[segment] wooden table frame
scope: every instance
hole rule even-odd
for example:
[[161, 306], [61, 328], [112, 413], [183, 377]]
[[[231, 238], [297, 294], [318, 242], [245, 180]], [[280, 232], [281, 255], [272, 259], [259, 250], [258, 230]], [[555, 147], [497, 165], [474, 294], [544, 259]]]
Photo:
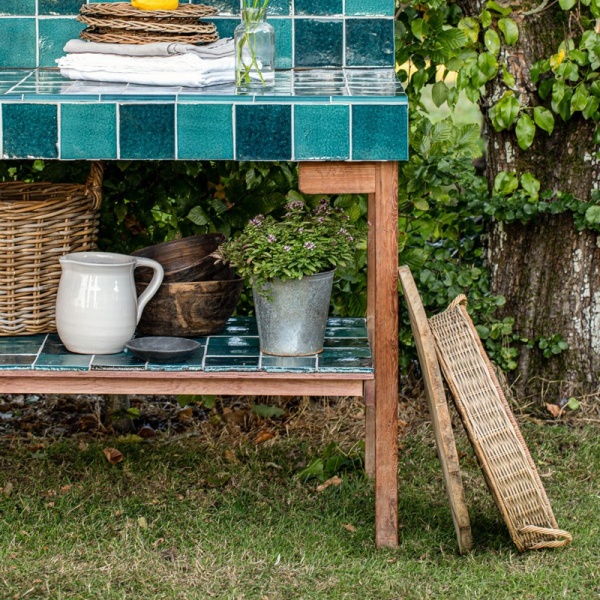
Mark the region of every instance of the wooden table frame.
[[397, 202], [398, 164], [391, 162], [304, 162], [299, 164], [299, 189], [309, 194], [368, 194], [368, 289], [367, 328], [374, 361], [374, 373], [346, 373], [308, 374], [252, 372], [214, 373], [186, 371], [84, 371], [0, 370], [0, 393], [179, 394], [364, 396], [366, 408], [366, 438], [365, 465], [367, 474], [375, 478], [375, 539], [377, 547], [396, 547], [398, 543], [397, 487], [398, 311], [398, 287]]

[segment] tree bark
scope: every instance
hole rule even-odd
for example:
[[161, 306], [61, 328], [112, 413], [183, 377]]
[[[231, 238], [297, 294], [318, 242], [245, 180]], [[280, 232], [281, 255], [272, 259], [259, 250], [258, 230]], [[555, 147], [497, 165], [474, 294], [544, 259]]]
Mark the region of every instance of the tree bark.
[[[600, 252], [597, 234], [590, 231], [577, 232], [570, 212], [557, 215], [544, 215], [525, 225], [494, 222], [490, 230], [488, 256], [492, 271], [492, 291], [506, 297], [506, 304], [498, 316], [514, 316], [516, 334], [532, 339], [560, 334], [570, 349], [551, 359], [545, 359], [538, 348], [523, 347], [512, 381], [517, 396], [537, 394], [551, 381], [556, 382], [549, 395], [558, 397], [594, 391], [598, 388], [600, 368]], [[541, 190], [569, 192], [581, 200], [589, 200], [591, 191], [600, 185], [600, 167], [592, 140], [593, 124], [576, 115], [566, 123], [555, 114], [555, 129], [551, 137], [538, 128], [532, 147], [525, 151], [520, 150], [513, 130], [496, 132], [490, 124], [488, 110], [507, 90], [497, 77], [487, 88], [481, 107], [486, 128], [487, 144], [486, 176], [491, 185], [499, 171], [530, 172], [541, 182]], [[522, 106], [536, 106], [542, 103], [530, 79], [530, 67], [538, 59], [551, 57], [569, 32], [565, 14], [554, 2], [539, 13], [523, 17], [522, 13], [536, 7], [522, 2], [511, 16], [519, 25], [519, 41], [513, 47], [503, 46], [499, 59], [516, 79], [515, 92]], [[466, 0], [461, 3], [466, 14], [474, 16], [481, 12], [482, 2]]]

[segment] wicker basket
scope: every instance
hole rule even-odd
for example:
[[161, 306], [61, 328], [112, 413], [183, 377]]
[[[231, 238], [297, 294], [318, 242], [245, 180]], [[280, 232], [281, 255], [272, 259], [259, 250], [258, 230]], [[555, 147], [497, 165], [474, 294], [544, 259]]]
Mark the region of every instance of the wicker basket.
[[566, 531], [559, 529], [537, 470], [475, 328], [466, 310], [466, 296], [460, 295], [450, 305], [447, 310], [430, 318], [429, 323], [435, 339], [436, 348], [443, 373], [451, 390], [459, 413], [484, 474], [487, 483], [507, 525], [512, 538], [519, 551], [566, 546], [571, 542], [572, 536]]
[[44, 333], [55, 331], [55, 299], [61, 272], [59, 257], [70, 252], [92, 250], [96, 246], [102, 186], [103, 163], [92, 162], [89, 176], [85, 184], [66, 184], [14, 182], [0, 183], [0, 335], [22, 335]]

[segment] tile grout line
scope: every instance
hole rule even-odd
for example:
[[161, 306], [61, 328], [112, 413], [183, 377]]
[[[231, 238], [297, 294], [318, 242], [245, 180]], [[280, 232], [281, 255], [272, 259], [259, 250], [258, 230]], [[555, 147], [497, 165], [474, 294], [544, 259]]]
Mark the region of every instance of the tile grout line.
[[48, 339], [49, 335], [50, 334], [46, 334], [43, 341], [41, 343], [37, 353], [36, 352], [36, 357], [31, 365], [32, 369], [35, 369], [35, 366], [37, 362]]

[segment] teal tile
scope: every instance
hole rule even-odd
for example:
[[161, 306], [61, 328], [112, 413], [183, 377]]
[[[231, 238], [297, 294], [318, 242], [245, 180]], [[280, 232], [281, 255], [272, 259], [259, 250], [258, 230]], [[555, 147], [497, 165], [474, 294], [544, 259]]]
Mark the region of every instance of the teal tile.
[[294, 128], [295, 160], [321, 159], [326, 160], [344, 160], [350, 157], [349, 139], [349, 107], [340, 105], [312, 105], [294, 105]]
[[292, 11], [291, 5], [292, 5], [291, 0], [270, 0], [267, 10], [267, 15], [274, 15], [281, 16], [290, 15]]
[[239, 15], [240, 11], [240, 4], [239, 0], [192, 0], [191, 4], [200, 4], [214, 7], [218, 9], [219, 15], [226, 14]]
[[149, 371], [200, 371], [204, 370], [203, 366], [204, 358], [203, 351], [199, 350], [194, 355], [181, 362], [170, 364], [148, 362], [145, 368]]
[[106, 355], [94, 355], [91, 365], [91, 370], [145, 370], [146, 362], [126, 352], [121, 352], [121, 353]]
[[332, 20], [322, 21], [311, 19], [300, 19], [296, 18], [294, 24], [295, 36], [294, 67], [341, 67], [343, 63], [343, 22], [339, 20]]
[[339, 15], [343, 14], [343, 0], [295, 0], [294, 5], [294, 10], [296, 15], [311, 16], [318, 16]]
[[4, 354], [0, 356], [0, 370], [17, 369], [29, 369], [33, 368], [33, 364], [36, 358], [36, 355], [8, 355]]
[[337, 327], [352, 327], [358, 329], [362, 328], [366, 337], [367, 333], [366, 324], [366, 319], [362, 317], [329, 317], [327, 323], [327, 325], [332, 328]]
[[392, 17], [395, 13], [395, 4], [394, 0], [345, 0], [346, 15], [355, 16], [387, 16]]
[[37, 0], [3, 0], [0, 4], [0, 15], [35, 15], [36, 8], [35, 4]]
[[41, 15], [76, 15], [78, 14], [82, 4], [82, 0], [38, 0], [38, 13]]
[[365, 348], [369, 348], [369, 343], [367, 338], [341, 338], [331, 337], [324, 340], [324, 348], [328, 349], [349, 348], [358, 349], [361, 351]]
[[274, 29], [275, 41], [275, 69], [291, 69], [293, 65], [292, 38], [293, 19], [275, 19], [270, 21]]
[[363, 327], [353, 325], [342, 327], [332, 327], [328, 321], [325, 334], [326, 338], [353, 338], [362, 337], [365, 335], [365, 331]]
[[120, 159], [152, 159], [156, 160], [167, 159], [174, 159], [175, 155], [174, 138], [175, 129], [174, 118], [174, 104], [121, 104], [119, 108], [120, 132], [119, 130], [120, 154]]
[[250, 317], [233, 317], [228, 320], [226, 325], [220, 335], [250, 336], [258, 336], [258, 331], [255, 319]]
[[259, 367], [259, 356], [240, 356], [218, 357], [210, 357], [206, 356], [204, 364], [204, 370], [208, 372], [222, 372], [243, 370], [244, 371], [257, 371]]
[[92, 359], [92, 355], [74, 354], [69, 353], [63, 354], [48, 354], [42, 353], [37, 359], [34, 364], [34, 369], [49, 370], [88, 370]]
[[371, 352], [369, 346], [355, 347], [347, 346], [349, 347], [338, 347], [340, 348], [325, 347], [323, 351], [319, 356], [321, 361], [323, 359], [345, 360], [361, 358], [371, 358]]
[[373, 372], [373, 365], [371, 357], [361, 357], [341, 356], [337, 357], [327, 356], [319, 356], [318, 369], [319, 372]]
[[275, 356], [263, 354], [261, 358], [261, 368], [268, 372], [312, 372], [316, 371], [317, 360], [316, 355], [312, 356], [299, 357], [283, 356]]
[[177, 139], [178, 147], [177, 158], [187, 160], [232, 160], [234, 155], [233, 146], [233, 112], [232, 103], [227, 104], [178, 104], [177, 109]]
[[408, 109], [407, 105], [383, 104], [372, 105], [361, 104], [352, 106], [352, 160], [408, 160]]
[[0, 355], [21, 355], [23, 354], [36, 355], [39, 351], [46, 338], [45, 334], [40, 335], [22, 336], [13, 336], [0, 338]]
[[260, 352], [259, 349], [259, 341], [257, 337], [227, 336], [229, 337], [210, 337], [206, 353], [207, 357], [212, 356], [228, 357], [239, 356], [253, 356], [258, 357]]
[[292, 153], [291, 142], [291, 105], [285, 104], [248, 104], [235, 106], [236, 156], [236, 160], [257, 160], [261, 161], [278, 160], [291, 160]]
[[3, 157], [8, 158], [44, 158], [51, 159], [58, 158], [58, 151], [57, 147], [58, 137], [57, 104], [5, 104], [2, 109]]
[[117, 159], [116, 111], [116, 104], [75, 104], [65, 103], [60, 105], [61, 117], [61, 159]]
[[346, 19], [346, 65], [350, 67], [371, 66], [394, 66], [394, 21], [390, 19]]
[[38, 19], [39, 25], [39, 65], [42, 67], [56, 67], [56, 60], [66, 54], [63, 51], [64, 46], [68, 40], [79, 37], [79, 33], [86, 26], [73, 19], [56, 19], [58, 18], [46, 19]]
[[[25, 68], [31, 68], [36, 67], [37, 41], [36, 36], [36, 20], [33, 18], [23, 18], [5, 19], [3, 17], [0, 21], [0, 54], [0, 67]], [[10, 43], [6, 42], [10, 39]]]
[[214, 23], [217, 28], [218, 33], [220, 38], [233, 38], [235, 29], [240, 23], [240, 17], [232, 18], [224, 18], [214, 18], [206, 19], [206, 21]]

